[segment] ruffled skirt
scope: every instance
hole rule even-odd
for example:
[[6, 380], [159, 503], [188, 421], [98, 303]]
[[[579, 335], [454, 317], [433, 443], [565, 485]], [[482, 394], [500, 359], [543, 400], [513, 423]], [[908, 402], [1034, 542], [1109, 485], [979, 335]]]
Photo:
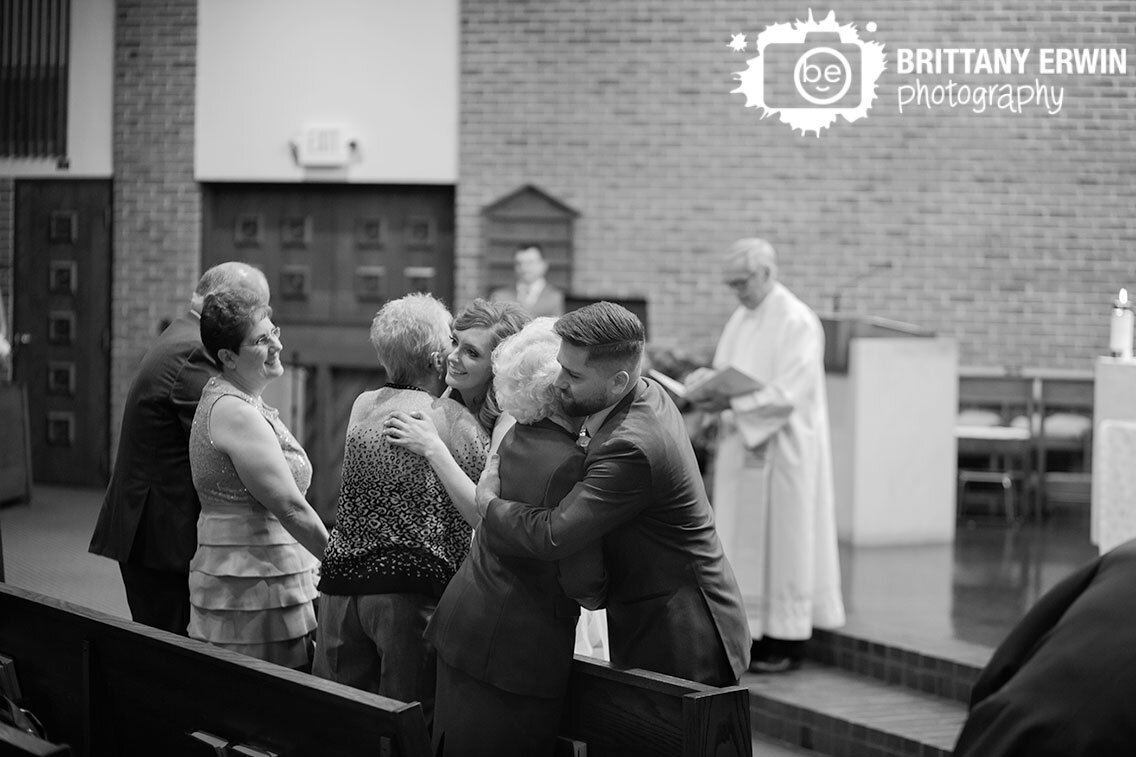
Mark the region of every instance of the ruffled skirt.
[[270, 513], [211, 513], [203, 511], [198, 522], [199, 546], [189, 567], [190, 614], [189, 636], [228, 649], [291, 668], [306, 667], [310, 661], [310, 634], [317, 627], [313, 601], [317, 595], [315, 571], [318, 563], [283, 527]]

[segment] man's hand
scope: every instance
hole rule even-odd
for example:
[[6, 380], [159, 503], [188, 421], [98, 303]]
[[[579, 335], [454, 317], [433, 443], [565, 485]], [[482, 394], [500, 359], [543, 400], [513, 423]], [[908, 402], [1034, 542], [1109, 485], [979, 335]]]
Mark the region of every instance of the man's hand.
[[[730, 407], [730, 398], [721, 394], [712, 392], [705, 393], [695, 392], [686, 397], [696, 410], [712, 413], [722, 412]], [[709, 367], [699, 367], [692, 371], [685, 379], [684, 384], [688, 389], [693, 385], [714, 375], [717, 371]]]
[[696, 410], [713, 413], [718, 413], [730, 408], [730, 398], [720, 394], [707, 394], [692, 403]]
[[496, 453], [489, 457], [476, 487], [475, 496], [475, 502], [478, 515], [484, 519], [491, 501], [499, 496], [500, 492], [499, 465], [499, 457]]
[[691, 371], [685, 378], [683, 383], [688, 388], [692, 385], [716, 373], [716, 371], [709, 367], [698, 367]]

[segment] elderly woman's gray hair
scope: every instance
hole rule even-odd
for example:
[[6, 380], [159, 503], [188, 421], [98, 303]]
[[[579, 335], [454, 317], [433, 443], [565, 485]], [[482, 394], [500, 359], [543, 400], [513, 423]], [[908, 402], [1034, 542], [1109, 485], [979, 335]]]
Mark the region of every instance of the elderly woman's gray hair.
[[428, 294], [413, 293], [387, 303], [378, 311], [371, 324], [370, 339], [390, 382], [408, 384], [424, 375], [436, 365], [437, 355], [446, 352], [450, 346], [452, 316], [443, 303]]
[[555, 318], [542, 317], [533, 320], [520, 331], [502, 341], [493, 351], [492, 360], [496, 397], [502, 410], [512, 415], [518, 422], [528, 424], [549, 417], [557, 407], [558, 399], [554, 384], [561, 368], [557, 360], [561, 339], [553, 329]]

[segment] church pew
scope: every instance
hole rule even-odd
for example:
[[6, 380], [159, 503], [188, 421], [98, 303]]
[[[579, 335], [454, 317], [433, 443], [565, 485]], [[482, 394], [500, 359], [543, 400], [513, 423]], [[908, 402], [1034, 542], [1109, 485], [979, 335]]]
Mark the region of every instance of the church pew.
[[[0, 583], [0, 651], [15, 659], [25, 706], [40, 718], [53, 741], [69, 744], [74, 755], [191, 755], [216, 753], [206, 744], [212, 737], [231, 746], [242, 744], [282, 756], [428, 755], [429, 743], [420, 706], [387, 699]], [[586, 746], [588, 757], [649, 755], [653, 756], [752, 755], [748, 690], [743, 687], [716, 688], [642, 670], [619, 670], [604, 662], [579, 656], [575, 658], [561, 731], [567, 739]]]
[[0, 583], [0, 650], [14, 659], [25, 707], [39, 716], [51, 741], [68, 744], [78, 757], [101, 755], [190, 755], [215, 753], [187, 734], [201, 730], [232, 746], [241, 744], [285, 757], [426, 756], [431, 752], [420, 704], [399, 702], [357, 690]]
[[[619, 670], [604, 662], [576, 655], [573, 667], [561, 729], [562, 737], [586, 744], [587, 757], [641, 756], [645, 757], [752, 756], [749, 689], [739, 686], [718, 688], [639, 669]], [[566, 747], [561, 753], [570, 754]]]

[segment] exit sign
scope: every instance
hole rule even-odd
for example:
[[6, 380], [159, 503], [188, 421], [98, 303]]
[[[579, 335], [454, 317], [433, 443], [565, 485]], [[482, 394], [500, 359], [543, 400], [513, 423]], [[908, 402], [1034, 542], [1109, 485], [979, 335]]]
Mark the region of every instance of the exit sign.
[[347, 136], [345, 127], [338, 125], [320, 125], [306, 127], [301, 131], [297, 139], [293, 144], [296, 160], [299, 165], [307, 167], [339, 167], [347, 164], [355, 147], [355, 142]]

